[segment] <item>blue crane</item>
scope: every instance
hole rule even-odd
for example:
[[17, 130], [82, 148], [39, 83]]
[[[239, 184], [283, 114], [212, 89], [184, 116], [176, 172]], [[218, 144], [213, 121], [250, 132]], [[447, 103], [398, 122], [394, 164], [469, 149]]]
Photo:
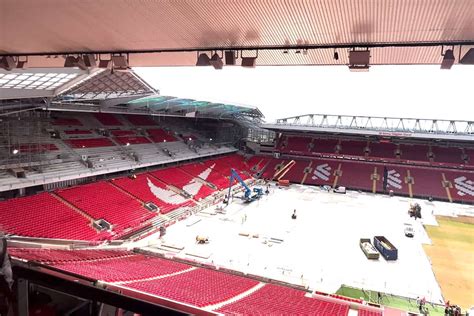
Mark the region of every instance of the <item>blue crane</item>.
[[261, 188], [254, 188], [253, 192], [257, 193], [254, 195], [252, 195], [252, 191], [246, 184], [235, 170], [232, 167], [231, 172], [230, 181], [228, 195], [228, 203], [230, 200], [231, 194], [231, 190], [234, 180], [236, 180], [243, 186], [244, 190], [244, 200], [247, 202], [251, 202], [255, 200], [260, 198], [263, 193]]

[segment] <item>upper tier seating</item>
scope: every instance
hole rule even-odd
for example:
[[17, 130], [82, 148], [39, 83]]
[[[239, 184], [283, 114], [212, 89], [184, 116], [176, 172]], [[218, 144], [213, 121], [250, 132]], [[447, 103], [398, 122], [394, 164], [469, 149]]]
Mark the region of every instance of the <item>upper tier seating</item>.
[[314, 139], [313, 144], [315, 145], [314, 146], [311, 150], [311, 152], [316, 153], [335, 153], [336, 149], [336, 145], [338, 144], [338, 140], [334, 139]]
[[[104, 219], [112, 224], [117, 225], [121, 228], [126, 228], [135, 226], [155, 216], [154, 214], [145, 209], [137, 200], [122, 192], [111, 184], [105, 181], [84, 185], [82, 185], [68, 189], [58, 190], [57, 194], [75, 206], [87, 213], [95, 219]], [[114, 230], [119, 231], [116, 227]]]
[[149, 116], [145, 115], [127, 115], [126, 117], [129, 122], [136, 126], [151, 126], [156, 125], [155, 121]]
[[396, 158], [396, 154], [395, 153], [397, 148], [398, 148], [397, 144], [391, 143], [382, 142], [378, 143], [370, 143], [369, 147], [370, 149], [369, 156], [372, 157], [395, 159]]
[[67, 135], [85, 135], [92, 134], [92, 131], [88, 130], [79, 130], [75, 129], [77, 130], [64, 130], [64, 133]]
[[271, 284], [267, 284], [255, 292], [233, 303], [224, 306], [217, 311], [229, 315], [299, 315], [344, 316], [348, 315], [349, 309], [349, 304], [329, 302], [314, 298], [309, 298], [305, 296], [305, 292], [294, 289]]
[[468, 157], [468, 161], [467, 164], [469, 165], [473, 165], [474, 167], [474, 149], [465, 149], [464, 152], [467, 156]]
[[402, 144], [398, 147], [400, 148], [400, 159], [404, 160], [419, 161], [428, 161], [428, 153], [429, 149], [428, 146], [418, 145], [412, 145]]
[[432, 151], [434, 155], [434, 159], [432, 159], [436, 162], [443, 162], [457, 164], [461, 164], [463, 163], [462, 158], [462, 152], [460, 148], [450, 147], [432, 147]]
[[73, 148], [89, 148], [102, 147], [106, 147], [115, 146], [112, 141], [106, 138], [90, 138], [86, 139], [69, 139], [64, 141], [71, 146]]
[[10, 248], [10, 254], [14, 257], [50, 265], [57, 269], [76, 274], [92, 279], [108, 282], [124, 282], [121, 286], [201, 307], [209, 306], [234, 299], [234, 301], [223, 306], [217, 312], [228, 314], [263, 315], [327, 315], [344, 316], [348, 314], [349, 306], [347, 302], [328, 302], [320, 299], [305, 297], [306, 292], [273, 284], [267, 284], [248, 295], [237, 300], [233, 298], [260, 285], [258, 281], [252, 279], [203, 268], [196, 268], [189, 265], [165, 259], [130, 252], [113, 250], [59, 250]]
[[65, 271], [85, 276], [96, 280], [100, 280], [108, 282], [129, 281], [161, 276], [174, 273], [191, 268], [188, 265], [164, 259], [137, 254], [123, 257], [96, 260], [92, 263], [88, 261], [57, 263], [53, 264], [54, 267]]
[[61, 126], [82, 126], [83, 124], [78, 119], [72, 118], [58, 118], [53, 120], [52, 125]]
[[[20, 153], [23, 152], [35, 153], [47, 151], [54, 151], [58, 150], [58, 147], [54, 144], [44, 144], [46, 143], [40, 144], [27, 144], [23, 143], [16, 149], [19, 149]], [[14, 146], [13, 146], [13, 147], [17, 148]]]
[[12, 199], [5, 201], [0, 201], [0, 229], [12, 234], [30, 237], [54, 238], [78, 240], [92, 240], [100, 237], [92, 227], [91, 229], [89, 220], [82, 216], [71, 208], [48, 193], [42, 193], [37, 195], [27, 197]]
[[309, 152], [309, 148], [308, 146], [311, 141], [311, 138], [303, 137], [292, 136], [288, 136], [285, 141], [286, 145], [287, 146], [283, 146], [283, 143], [281, 143], [280, 148], [281, 151], [291, 153], [291, 152], [300, 153], [307, 153]]
[[113, 183], [136, 197], [144, 202], [152, 202], [160, 208], [160, 213], [165, 214], [180, 207], [191, 206], [195, 203], [186, 199], [180, 195], [169, 189], [164, 184], [147, 174], [139, 174], [135, 179], [123, 178], [112, 180]]
[[341, 147], [341, 151], [340, 149], [339, 153], [345, 155], [360, 156], [364, 156], [365, 154], [365, 149], [367, 146], [367, 142], [361, 141], [356, 141], [353, 140], [349, 141], [342, 141], [340, 145]]
[[176, 187], [185, 191], [192, 196], [197, 200], [204, 198], [214, 193], [214, 190], [213, 190], [195, 178], [177, 167], [170, 167], [172, 168], [163, 169], [151, 172], [149, 173], [167, 184], [171, 184]]
[[169, 142], [177, 141], [177, 140], [174, 136], [170, 134], [166, 131], [162, 129], [156, 128], [154, 129], [147, 129], [147, 132], [152, 140], [156, 143]]
[[134, 255], [133, 253], [120, 250], [97, 250], [93, 249], [87, 250], [64, 250], [54, 249], [32, 248], [9, 248], [9, 254], [12, 256], [21, 258], [29, 261], [33, 261], [43, 263], [48, 263], [52, 264], [72, 262], [100, 260], [124, 258]]
[[110, 113], [94, 113], [95, 118], [103, 125], [106, 126], [119, 126], [123, 125], [116, 117], [116, 116]]
[[188, 272], [160, 279], [131, 283], [127, 284], [127, 286], [138, 290], [201, 307], [214, 304], [228, 300], [237, 295], [250, 289], [258, 284], [258, 281], [211, 270], [199, 268]]
[[136, 135], [136, 132], [132, 130], [111, 130], [111, 134], [114, 136], [129, 136]]
[[144, 144], [151, 143], [146, 137], [140, 136], [123, 136], [119, 137], [115, 137], [114, 140], [121, 145], [125, 145], [130, 144], [128, 145], [137, 144]]

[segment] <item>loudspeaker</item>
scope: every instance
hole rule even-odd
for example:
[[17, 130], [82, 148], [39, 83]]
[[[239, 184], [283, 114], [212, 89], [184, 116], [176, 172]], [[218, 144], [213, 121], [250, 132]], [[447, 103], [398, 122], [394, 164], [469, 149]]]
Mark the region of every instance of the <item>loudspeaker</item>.
[[226, 65], [235, 65], [236, 63], [236, 55], [234, 51], [225, 51], [225, 61]]
[[256, 65], [256, 57], [242, 57], [241, 67], [247, 67], [254, 68]]

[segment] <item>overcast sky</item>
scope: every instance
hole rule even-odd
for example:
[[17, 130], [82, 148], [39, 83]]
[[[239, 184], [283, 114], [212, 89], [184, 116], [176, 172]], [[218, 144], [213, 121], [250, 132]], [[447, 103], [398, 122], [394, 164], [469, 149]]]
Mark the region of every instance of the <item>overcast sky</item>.
[[440, 70], [438, 66], [373, 66], [367, 73], [352, 73], [344, 66], [327, 67], [313, 66], [295, 66], [259, 67], [252, 69], [237, 67], [225, 67], [221, 70], [216, 70], [211, 67], [182, 67], [136, 68], [135, 71], [154, 87], [159, 89], [162, 95], [167, 95], [209, 101], [215, 101], [256, 106], [264, 113], [267, 123], [279, 118], [312, 113], [323, 114], [340, 114], [470, 120], [474, 120], [474, 66], [455, 65], [451, 70]]

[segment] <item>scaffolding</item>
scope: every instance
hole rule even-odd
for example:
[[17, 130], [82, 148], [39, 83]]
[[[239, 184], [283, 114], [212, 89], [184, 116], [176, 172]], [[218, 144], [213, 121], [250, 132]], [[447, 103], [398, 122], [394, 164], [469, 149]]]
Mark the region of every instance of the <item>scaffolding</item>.
[[48, 113], [36, 111], [23, 111], [10, 114], [3, 114], [0, 118], [0, 165], [2, 169], [20, 168], [34, 166], [39, 166], [44, 164], [48, 161], [48, 157], [46, 157], [47, 147], [52, 142], [47, 132], [48, 124]]

